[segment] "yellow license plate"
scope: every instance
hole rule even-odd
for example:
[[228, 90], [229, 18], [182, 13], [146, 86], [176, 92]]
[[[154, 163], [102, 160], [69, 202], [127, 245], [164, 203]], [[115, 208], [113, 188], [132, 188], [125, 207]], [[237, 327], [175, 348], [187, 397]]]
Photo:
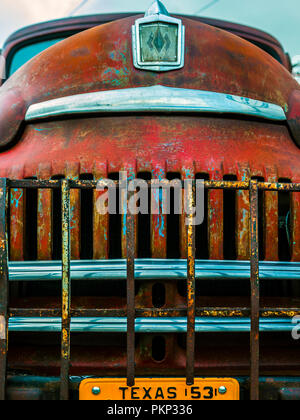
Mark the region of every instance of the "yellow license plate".
[[134, 387], [127, 387], [127, 379], [87, 379], [82, 382], [80, 386], [80, 400], [92, 400], [135, 401], [175, 401], [224, 400], [239, 400], [240, 396], [240, 389], [238, 381], [234, 379], [224, 379], [220, 378], [214, 379], [196, 379], [193, 386], [186, 386], [186, 379], [173, 379], [156, 379], [136, 379]]

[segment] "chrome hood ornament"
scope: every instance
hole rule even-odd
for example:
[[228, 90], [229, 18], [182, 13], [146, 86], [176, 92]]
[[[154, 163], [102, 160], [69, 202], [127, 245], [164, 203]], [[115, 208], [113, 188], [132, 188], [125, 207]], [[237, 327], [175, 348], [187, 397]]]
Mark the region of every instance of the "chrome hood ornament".
[[160, 14], [162, 15], [169, 16], [169, 14], [165, 6], [159, 0], [155, 0], [151, 5], [147, 11], [145, 15], [145, 17], [150, 16], [152, 16], [156, 14]]
[[155, 0], [146, 12], [145, 17], [136, 21], [132, 29], [134, 66], [139, 69], [160, 72], [174, 70], [182, 68], [184, 64], [185, 36], [185, 29], [181, 20], [171, 17], [161, 1]]

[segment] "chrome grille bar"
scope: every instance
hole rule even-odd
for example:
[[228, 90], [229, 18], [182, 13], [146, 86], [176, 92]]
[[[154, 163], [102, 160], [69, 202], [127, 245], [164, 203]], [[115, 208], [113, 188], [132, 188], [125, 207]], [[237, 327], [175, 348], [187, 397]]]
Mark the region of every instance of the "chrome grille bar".
[[[90, 261], [71, 261], [71, 276], [72, 280], [83, 280], [87, 279], [92, 280], [126, 280], [126, 260], [92, 260]], [[195, 276], [197, 280], [248, 280], [250, 276], [250, 261], [229, 261], [195, 260]], [[135, 279], [139, 281], [150, 280], [186, 280], [187, 276], [187, 260], [161, 260], [141, 259], [135, 261]], [[12, 282], [27, 281], [60, 281], [62, 276], [61, 263], [56, 261], [37, 262], [9, 262], [9, 279]], [[260, 280], [300, 280], [300, 263], [292, 262], [259, 262]]]
[[[195, 321], [195, 331], [198, 333], [249, 333], [251, 330], [251, 322], [250, 318], [199, 318], [197, 317]], [[127, 318], [114, 318], [72, 318], [71, 323], [71, 331], [74, 333], [79, 332], [102, 333], [127, 333]], [[135, 322], [135, 333], [187, 333], [187, 318], [137, 318]], [[9, 332], [60, 332], [62, 323], [60, 318], [10, 318], [9, 327]], [[260, 319], [260, 332], [270, 333], [273, 332], [291, 332], [296, 325], [292, 323], [292, 319], [278, 318]]]

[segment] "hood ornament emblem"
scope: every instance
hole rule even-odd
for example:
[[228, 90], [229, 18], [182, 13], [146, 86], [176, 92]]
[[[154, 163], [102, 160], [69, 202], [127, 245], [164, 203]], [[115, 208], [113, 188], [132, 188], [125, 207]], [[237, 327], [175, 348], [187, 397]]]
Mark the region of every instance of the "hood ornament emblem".
[[171, 17], [161, 1], [155, 0], [147, 11], [144, 18], [138, 19], [132, 29], [134, 66], [139, 69], [159, 72], [175, 70], [184, 67], [185, 33], [185, 29], [181, 20]]

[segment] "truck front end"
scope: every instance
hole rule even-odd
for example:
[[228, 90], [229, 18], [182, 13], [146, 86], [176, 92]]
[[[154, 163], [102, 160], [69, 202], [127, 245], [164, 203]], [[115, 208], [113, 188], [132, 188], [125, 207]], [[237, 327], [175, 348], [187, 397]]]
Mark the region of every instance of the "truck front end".
[[[300, 359], [297, 323], [300, 315], [300, 170], [299, 87], [286, 66], [259, 47], [229, 32], [191, 18], [171, 16], [160, 2], [155, 1], [145, 15], [121, 18], [76, 34], [52, 46], [28, 62], [13, 74], [0, 88], [0, 263], [0, 399], [79, 399], [95, 399], [159, 399], [300, 399]], [[128, 187], [136, 179], [149, 186], [144, 197], [148, 203], [147, 210], [135, 213], [126, 206], [141, 186]], [[180, 185], [180, 201], [194, 206], [199, 192], [204, 211], [200, 222], [175, 206], [178, 181]], [[99, 211], [99, 202], [110, 186], [119, 198], [113, 211]], [[165, 190], [172, 199], [167, 212], [163, 203]]]

